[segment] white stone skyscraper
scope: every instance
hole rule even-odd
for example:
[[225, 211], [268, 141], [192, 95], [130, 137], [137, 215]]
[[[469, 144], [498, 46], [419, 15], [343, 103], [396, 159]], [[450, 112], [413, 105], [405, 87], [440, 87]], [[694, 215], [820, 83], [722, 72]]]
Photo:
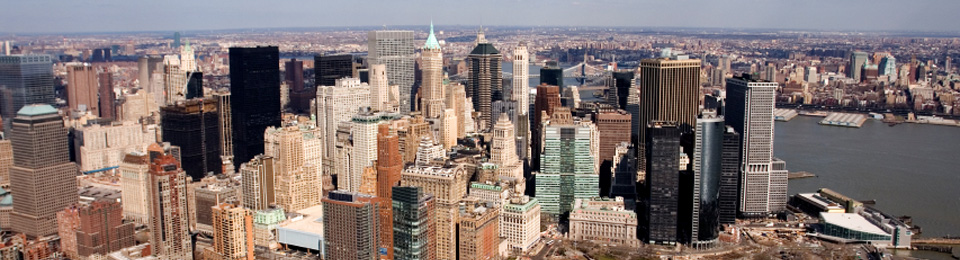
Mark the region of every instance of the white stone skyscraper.
[[[498, 165], [497, 172], [498, 177], [515, 180], [519, 183], [523, 184], [523, 166], [516, 153], [515, 142], [514, 126], [504, 113], [496, 123], [493, 128], [493, 137], [491, 143], [491, 153], [490, 162]], [[521, 186], [519, 191], [524, 192]]]
[[414, 35], [413, 31], [381, 30], [383, 31], [372, 31], [368, 33], [368, 59], [371, 64], [384, 64], [386, 67], [386, 73], [389, 85], [395, 85], [399, 86], [399, 104], [401, 113], [406, 113], [411, 111], [411, 104], [414, 93], [412, 93], [415, 77], [415, 51]]
[[[340, 186], [339, 189], [356, 192], [360, 191], [361, 182], [364, 169], [370, 167], [375, 167], [374, 163], [377, 159], [377, 142], [378, 126], [381, 121], [381, 115], [363, 111], [352, 117], [352, 122], [350, 130], [352, 138], [353, 148], [350, 166], [349, 176], [346, 176], [346, 186]], [[343, 175], [338, 178], [344, 178]]]
[[771, 201], [771, 197], [777, 200], [785, 197], [786, 188], [781, 187], [785, 181], [777, 179], [787, 177], [780, 174], [771, 174], [773, 170], [773, 151], [774, 123], [773, 114], [778, 83], [758, 80], [751, 78], [748, 74], [741, 77], [735, 77], [727, 80], [727, 104], [725, 114], [726, 123], [733, 127], [736, 132], [740, 133], [741, 153], [740, 163], [741, 167], [741, 188], [739, 200], [739, 212], [745, 216], [764, 216], [768, 213], [780, 211], [776, 206], [784, 203]]
[[325, 146], [323, 153], [323, 164], [325, 173], [332, 174], [334, 165], [337, 129], [341, 122], [350, 121], [353, 116], [358, 112], [361, 107], [368, 106], [370, 101], [370, 86], [356, 78], [346, 78], [336, 80], [335, 86], [318, 86], [315, 109], [315, 114], [317, 118], [317, 124], [324, 138]]
[[514, 50], [512, 67], [513, 65], [512, 94], [512, 100], [517, 103], [517, 115], [528, 115], [529, 107], [529, 54], [525, 43], [521, 42]]
[[388, 83], [388, 79], [386, 73], [386, 66], [383, 64], [371, 64], [369, 70], [370, 100], [370, 106], [373, 111], [378, 112], [392, 112], [396, 108], [396, 104], [390, 102], [390, 87]]
[[444, 112], [444, 98], [445, 98], [442, 80], [443, 76], [443, 59], [440, 45], [434, 34], [432, 22], [431, 21], [430, 33], [422, 49], [422, 83], [420, 92], [421, 94], [421, 111], [426, 118], [432, 119], [441, 117]]

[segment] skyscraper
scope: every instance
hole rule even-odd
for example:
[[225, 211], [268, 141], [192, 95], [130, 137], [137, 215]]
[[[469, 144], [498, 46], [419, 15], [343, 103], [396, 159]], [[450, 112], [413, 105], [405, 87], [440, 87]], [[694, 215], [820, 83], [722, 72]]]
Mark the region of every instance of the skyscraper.
[[[698, 113], [699, 102], [700, 72], [701, 60], [660, 58], [658, 59], [649, 59], [641, 61], [640, 91], [641, 95], [640, 126], [645, 126], [652, 121], [674, 121], [681, 130], [692, 130]], [[644, 134], [646, 129], [641, 127], [638, 144], [648, 139]]]
[[501, 65], [502, 56], [498, 50], [491, 44], [484, 40], [479, 42], [467, 57], [470, 74], [466, 88], [467, 96], [472, 98], [474, 110], [480, 113], [479, 120], [480, 131], [489, 130], [495, 122], [492, 121], [492, 103], [497, 100], [501, 100], [503, 96], [502, 77], [502, 69]]
[[679, 170], [681, 149], [680, 144], [680, 135], [681, 131], [675, 123], [671, 122], [653, 121], [647, 126], [646, 154], [647, 162], [645, 182], [647, 186], [644, 196], [646, 200], [644, 209], [645, 215], [644, 221], [641, 225], [643, 239], [649, 244], [664, 244], [671, 245], [677, 243], [678, 236]]
[[554, 110], [561, 106], [559, 87], [541, 84], [537, 88], [535, 99], [535, 109], [532, 111], [533, 115], [533, 121], [531, 131], [531, 158], [530, 163], [532, 169], [540, 169], [540, 156], [542, 152], [543, 132], [544, 121], [554, 114]]
[[896, 60], [894, 56], [890, 55], [882, 57], [878, 65], [880, 75], [886, 75], [890, 77], [890, 82], [895, 82], [897, 78]]
[[186, 187], [186, 175], [181, 168], [178, 160], [169, 154], [156, 157], [149, 166], [150, 182], [149, 194], [151, 207], [150, 212], [149, 226], [151, 231], [150, 242], [152, 255], [164, 259], [193, 259], [193, 250], [189, 233], [188, 213]]
[[612, 163], [614, 175], [611, 185], [609, 197], [623, 197], [626, 209], [634, 210], [637, 199], [637, 173], [638, 165], [635, 146], [627, 142], [623, 142], [617, 145], [616, 152]]
[[499, 119], [492, 129], [493, 135], [490, 146], [491, 153], [490, 158], [490, 162], [498, 166], [496, 172], [498, 179], [514, 181], [520, 185], [516, 189], [521, 192], [525, 191], [523, 165], [516, 153], [515, 142], [516, 138], [514, 134], [514, 127], [510, 120], [507, 116], [501, 115]]
[[[8, 122], [13, 120], [22, 107], [32, 104], [53, 104], [55, 98], [54, 93], [53, 70], [52, 57], [45, 55], [16, 55], [12, 56], [0, 56], [0, 87], [5, 88], [3, 100], [5, 104], [0, 107], [2, 118]], [[6, 122], [4, 126], [9, 126]]]
[[635, 87], [634, 75], [634, 71], [615, 71], [611, 73], [608, 89], [608, 98], [607, 102], [617, 108], [626, 109], [628, 97], [629, 97], [630, 89]]
[[561, 89], [565, 88], [564, 87], [563, 76], [563, 69], [558, 66], [554, 63], [552, 64], [548, 63], [548, 65], [540, 69], [540, 85], [545, 84], [550, 85], [557, 86]]
[[[291, 59], [290, 61], [285, 62], [285, 75], [284, 79], [290, 86], [290, 92], [299, 92], [304, 91], [304, 82], [303, 65], [303, 61], [295, 59]], [[315, 64], [317, 59], [319, 59], [319, 56], [315, 58]], [[351, 66], [352, 69], [352, 63]]]
[[740, 142], [741, 150], [739, 167], [741, 171], [739, 204], [739, 213], [746, 217], [761, 217], [777, 209], [771, 208], [771, 197], [786, 197], [771, 193], [771, 180], [774, 126], [773, 113], [775, 102], [777, 83], [757, 80], [752, 78], [747, 74], [742, 77], [735, 77], [727, 80], [727, 104], [725, 114], [727, 122], [740, 136]]
[[848, 77], [853, 79], [858, 82], [860, 82], [862, 77], [861, 76], [863, 66], [867, 63], [868, 55], [867, 53], [858, 51], [851, 52], [849, 57], [850, 61], [846, 71]]
[[[140, 225], [147, 225], [150, 213], [150, 177], [149, 172], [150, 158], [148, 154], [136, 152], [125, 154], [119, 168], [122, 200], [123, 217]], [[149, 149], [156, 149], [160, 147], [153, 143]]]
[[6, 188], [10, 186], [10, 170], [13, 165], [13, 150], [11, 142], [9, 139], [0, 139], [0, 187]]
[[632, 115], [623, 110], [603, 110], [596, 114], [597, 128], [599, 135], [599, 151], [600, 161], [608, 160], [612, 161], [618, 145], [623, 142], [630, 142], [630, 136], [624, 133], [630, 132]]
[[740, 189], [739, 185], [740, 169], [740, 136], [731, 126], [727, 125], [723, 135], [721, 166], [722, 173], [720, 181], [720, 187], [718, 204], [718, 208], [720, 224], [735, 224], [737, 214]]
[[333, 173], [332, 167], [334, 167], [336, 140], [335, 141], [336, 132], [341, 123], [346, 121], [350, 121], [352, 117], [358, 113], [360, 108], [368, 106], [370, 101], [370, 86], [365, 83], [361, 83], [359, 79], [353, 78], [337, 79], [335, 86], [321, 86], [317, 88], [317, 95], [315, 108], [317, 117], [317, 124], [320, 130], [321, 135], [325, 137], [326, 146], [323, 153], [325, 169], [325, 173]]
[[457, 225], [459, 221], [459, 202], [466, 194], [468, 182], [470, 178], [462, 165], [451, 165], [444, 167], [420, 166], [413, 166], [405, 169], [402, 174], [401, 181], [402, 185], [412, 187], [421, 187], [422, 191], [433, 195], [436, 205], [436, 218], [435, 240], [437, 259], [455, 259], [457, 255]]
[[372, 196], [355, 192], [339, 191], [332, 191], [327, 198], [323, 198], [324, 246], [324, 259], [353, 259], [362, 260], [379, 259], [380, 226], [378, 214], [379, 210], [378, 201]]
[[354, 77], [353, 55], [349, 54], [340, 54], [338, 55], [318, 55], [314, 57], [315, 65], [315, 81], [317, 86], [333, 86], [337, 80], [344, 78]]
[[715, 111], [705, 111], [701, 117], [697, 119], [696, 132], [692, 162], [693, 175], [692, 214], [690, 226], [690, 238], [683, 240], [690, 241], [693, 246], [700, 248], [713, 246], [717, 241], [720, 229], [719, 203], [722, 177], [723, 173], [723, 141], [726, 129], [722, 116], [717, 116]]
[[13, 166], [10, 170], [10, 185], [14, 187], [17, 198], [13, 203], [13, 211], [10, 215], [11, 224], [14, 231], [25, 234], [29, 239], [57, 234], [56, 213], [70, 205], [78, 202], [77, 176], [77, 166], [69, 161], [68, 140], [62, 118], [52, 106], [44, 104], [23, 106], [13, 119], [10, 135], [14, 156]]
[[420, 187], [392, 187], [392, 210], [395, 216], [392, 220], [392, 233], [395, 259], [426, 260], [437, 260], [436, 254], [435, 225], [435, 202], [433, 196], [422, 191]]
[[68, 84], [67, 88], [68, 100], [68, 104], [71, 112], [76, 111], [85, 111], [97, 116], [99, 116], [99, 112], [98, 81], [96, 68], [87, 63], [71, 63], [67, 65], [67, 72]]
[[508, 244], [509, 249], [517, 255], [527, 252], [540, 240], [540, 217], [541, 207], [539, 202], [536, 198], [532, 198], [528, 196], [514, 196], [502, 207], [501, 228]]
[[513, 68], [512, 91], [511, 100], [515, 101], [518, 109], [517, 114], [522, 115], [528, 115], [529, 109], [529, 60], [529, 53], [525, 42], [521, 42], [514, 50], [513, 58], [512, 62]]
[[219, 259], [243, 260], [251, 260], [255, 259], [254, 251], [253, 226], [252, 216], [249, 210], [232, 204], [222, 203], [212, 207], [213, 239], [213, 249]]
[[536, 175], [536, 182], [535, 193], [541, 204], [543, 212], [556, 216], [569, 212], [575, 199], [599, 196], [599, 177], [596, 162], [596, 148], [598, 144], [595, 138], [596, 132], [596, 127], [588, 121], [584, 122], [576, 122], [567, 118], [567, 120], [561, 120], [561, 115], [569, 117], [569, 112], [558, 109], [548, 125], [543, 126], [543, 151], [540, 157], [540, 173]]
[[440, 45], [434, 34], [432, 22], [431, 21], [430, 33], [422, 50], [421, 59], [422, 57], [422, 72], [423, 82], [420, 88], [421, 98], [421, 110], [426, 118], [440, 118], [445, 108], [444, 99], [445, 99], [443, 81], [443, 59]]
[[228, 92], [217, 92], [212, 95], [217, 101], [218, 111], [219, 113], [218, 128], [220, 140], [221, 153], [220, 155], [223, 160], [233, 160], [233, 148], [234, 150], [233, 142], [231, 98], [233, 96]]
[[368, 60], [370, 64], [384, 64], [386, 68], [386, 73], [389, 85], [395, 85], [399, 86], [399, 104], [401, 113], [411, 112], [414, 93], [413, 89], [415, 73], [415, 51], [414, 35], [413, 31], [397, 31], [383, 30], [381, 31], [372, 31], [368, 33]]
[[276, 202], [275, 193], [275, 186], [274, 184], [277, 173], [276, 158], [269, 156], [258, 155], [249, 161], [242, 164], [240, 168], [243, 201], [243, 206], [253, 211], [267, 209]]
[[350, 130], [353, 144], [353, 152], [351, 157], [350, 172], [348, 176], [339, 176], [340, 180], [345, 180], [346, 186], [338, 186], [340, 189], [350, 191], [360, 191], [361, 181], [361, 177], [365, 168], [370, 167], [375, 167], [375, 160], [377, 160], [378, 152], [377, 145], [378, 125], [381, 120], [381, 115], [372, 113], [368, 111], [362, 111], [352, 117]]
[[73, 205], [57, 213], [57, 222], [59, 226], [59, 235], [61, 239], [61, 250], [74, 259], [87, 259], [95, 254], [104, 255], [135, 245], [134, 234], [134, 223], [123, 223], [122, 207], [120, 202], [106, 199], [98, 199], [84, 205]]
[[238, 47], [230, 48], [230, 53], [231, 107], [232, 115], [231, 120], [233, 125], [234, 163], [235, 167], [252, 159], [255, 155], [263, 153], [263, 138], [264, 130], [270, 126], [280, 126], [281, 120], [279, 58], [279, 52], [276, 46], [246, 48]]
[[99, 82], [99, 86], [98, 90], [99, 94], [99, 115], [101, 118], [112, 119], [118, 119], [116, 112], [116, 98], [113, 86], [113, 74], [106, 71], [104, 71], [98, 74]]
[[392, 102], [391, 97], [390, 88], [388, 83], [388, 79], [386, 75], [386, 68], [384, 64], [371, 64], [369, 70], [370, 102], [371, 109], [375, 112], [393, 112], [397, 105]]
[[460, 209], [460, 219], [458, 227], [458, 259], [467, 260], [494, 259], [498, 256], [498, 248], [500, 244], [499, 227], [499, 222], [500, 212], [499, 207], [492, 207], [488, 208], [474, 200], [465, 200], [465, 207]]
[[195, 180], [201, 179], [211, 172], [218, 174], [222, 172], [222, 168], [219, 122], [219, 115], [217, 101], [213, 99], [193, 99], [179, 102], [161, 108], [163, 138], [168, 142], [181, 148], [181, 156], [184, 171]]
[[289, 212], [299, 211], [319, 204], [322, 194], [322, 187], [320, 170], [322, 166], [321, 148], [323, 144], [318, 137], [319, 133], [313, 125], [289, 125], [281, 128], [268, 127], [265, 133], [265, 155], [276, 158], [276, 173], [274, 177], [274, 181], [276, 204]]
[[394, 187], [398, 186], [401, 178], [403, 164], [401, 155], [399, 152], [399, 138], [397, 134], [391, 132], [389, 124], [379, 124], [377, 136], [376, 179], [376, 191], [374, 195], [378, 197], [381, 201], [380, 210], [382, 247], [387, 248], [387, 254], [388, 258], [395, 258], [395, 241], [393, 232], [394, 228], [394, 210], [389, 202], [393, 198], [392, 194]]

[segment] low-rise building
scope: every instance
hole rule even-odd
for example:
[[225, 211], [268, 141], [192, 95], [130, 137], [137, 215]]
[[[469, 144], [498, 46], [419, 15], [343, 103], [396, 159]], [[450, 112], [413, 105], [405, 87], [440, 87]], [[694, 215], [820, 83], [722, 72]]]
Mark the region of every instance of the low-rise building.
[[573, 209], [570, 214], [570, 231], [568, 236], [572, 239], [577, 240], [585, 240], [600, 243], [605, 243], [630, 246], [638, 246], [640, 243], [636, 235], [638, 222], [636, 213], [626, 210], [624, 206], [623, 197], [609, 198], [594, 197], [589, 199], [576, 199]]

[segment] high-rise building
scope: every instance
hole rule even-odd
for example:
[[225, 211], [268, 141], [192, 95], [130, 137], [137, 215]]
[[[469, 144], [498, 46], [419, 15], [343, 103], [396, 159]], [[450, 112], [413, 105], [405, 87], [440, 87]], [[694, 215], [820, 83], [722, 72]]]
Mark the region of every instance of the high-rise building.
[[[141, 225], [147, 225], [150, 213], [150, 202], [149, 183], [150, 177], [149, 173], [150, 155], [136, 152], [125, 155], [119, 167], [122, 199], [121, 199], [124, 218]], [[153, 143], [149, 149], [155, 150], [160, 147]]]
[[866, 52], [854, 51], [850, 53], [849, 59], [850, 61], [846, 71], [848, 77], [853, 79], [858, 82], [862, 81], [861, 80], [861, 75], [863, 66], [867, 63], [868, 55]]
[[225, 161], [233, 159], [233, 140], [231, 102], [232, 95], [228, 92], [215, 92], [213, 95], [217, 102], [219, 118], [218, 123], [218, 128], [220, 140], [221, 158]]
[[533, 123], [531, 123], [531, 158], [530, 163], [532, 169], [540, 169], [540, 156], [543, 151], [543, 131], [544, 121], [554, 114], [554, 110], [561, 106], [559, 87], [541, 84], [537, 87], [535, 99], [535, 109], [531, 112], [533, 115]]
[[897, 74], [896, 61], [895, 57], [891, 55], [887, 55], [882, 58], [878, 64], [879, 72], [882, 75], [886, 75], [890, 77], [890, 82], [895, 82], [897, 78]]
[[525, 42], [521, 42], [514, 50], [512, 62], [513, 68], [512, 72], [513, 72], [511, 100], [516, 102], [519, 115], [529, 115], [529, 91], [529, 53]]
[[617, 108], [622, 109], [627, 109], [627, 102], [631, 88], [635, 88], [635, 73], [632, 71], [616, 71], [612, 72], [609, 80], [607, 102]]
[[134, 234], [134, 223], [123, 223], [122, 206], [120, 202], [104, 199], [100, 199], [84, 205], [73, 205], [57, 213], [58, 232], [61, 239], [61, 250], [72, 259], [89, 259], [95, 255], [104, 256], [112, 252], [135, 245]]
[[10, 170], [10, 184], [17, 196], [13, 203], [13, 210], [10, 214], [12, 229], [31, 238], [57, 234], [56, 213], [78, 201], [77, 168], [75, 164], [70, 162], [67, 132], [62, 119], [55, 108], [47, 104], [24, 105], [12, 121], [12, 127], [9, 132], [14, 156], [13, 166]]
[[394, 210], [389, 202], [393, 196], [392, 194], [394, 187], [399, 186], [403, 167], [402, 157], [399, 151], [399, 138], [396, 133], [392, 133], [389, 124], [378, 124], [377, 143], [376, 172], [376, 187], [374, 195], [381, 200], [380, 210], [382, 247], [387, 249], [387, 254], [388, 258], [395, 258], [395, 241], [393, 232], [394, 228]]
[[263, 138], [264, 130], [270, 126], [279, 126], [281, 122], [279, 55], [277, 46], [244, 48], [238, 47], [230, 48], [230, 67], [232, 127], [234, 150], [234, 166], [238, 167], [241, 163], [251, 160], [255, 155], [263, 153]]
[[581, 241], [604, 241], [604, 243], [626, 246], [638, 246], [640, 243], [636, 236], [638, 221], [636, 213], [625, 208], [625, 201], [622, 197], [608, 198], [595, 197], [587, 199], [576, 199], [575, 203], [569, 217], [570, 225], [569, 237], [574, 240]]
[[436, 205], [435, 216], [436, 224], [435, 235], [436, 255], [437, 259], [455, 259], [457, 255], [457, 225], [459, 221], [459, 202], [466, 194], [468, 182], [470, 178], [462, 165], [451, 165], [443, 167], [423, 166], [413, 166], [405, 169], [402, 174], [401, 185], [411, 187], [421, 187], [422, 191], [433, 195]]
[[8, 188], [10, 185], [10, 170], [13, 165], [13, 150], [10, 139], [0, 139], [0, 188]]
[[458, 253], [458, 259], [467, 260], [496, 259], [498, 256], [498, 248], [500, 244], [499, 225], [500, 211], [498, 207], [486, 207], [474, 200], [465, 200], [465, 207], [460, 209], [458, 231], [459, 241], [457, 249]]
[[99, 82], [99, 86], [98, 90], [99, 94], [99, 115], [101, 118], [112, 119], [117, 119], [116, 106], [116, 98], [113, 86], [113, 73], [104, 71], [98, 74]]
[[464, 85], [457, 83], [452, 83], [448, 85], [448, 92], [447, 90], [445, 100], [447, 109], [452, 109], [457, 117], [456, 124], [457, 129], [455, 130], [457, 138], [462, 138], [466, 136], [466, 122], [470, 119], [467, 113], [469, 100], [466, 96], [465, 88]]
[[[304, 90], [304, 82], [303, 65], [303, 61], [295, 59], [291, 59], [290, 61], [285, 62], [285, 75], [284, 79], [290, 87], [291, 92], [299, 92]], [[316, 57], [315, 62], [316, 64]]]
[[350, 130], [352, 139], [353, 151], [351, 158], [350, 171], [349, 175], [339, 177], [345, 185], [339, 186], [341, 190], [354, 191], [359, 191], [361, 184], [361, 177], [365, 168], [369, 167], [373, 167], [378, 154], [377, 145], [378, 125], [381, 121], [381, 115], [372, 113], [367, 109], [367, 111], [356, 114], [352, 117]]
[[384, 64], [386, 68], [386, 74], [388, 78], [388, 84], [399, 86], [399, 104], [401, 113], [411, 112], [413, 99], [415, 95], [413, 88], [415, 77], [415, 48], [414, 35], [413, 31], [381, 30], [383, 31], [372, 31], [368, 33], [368, 60], [370, 64]]
[[630, 136], [625, 134], [631, 130], [632, 116], [624, 110], [603, 110], [596, 114], [596, 124], [599, 135], [599, 161], [609, 160], [613, 162], [616, 151], [618, 145], [623, 142], [630, 142]]
[[22, 107], [33, 104], [53, 104], [55, 100], [52, 57], [47, 55], [15, 55], [13, 56], [0, 56], [0, 87], [4, 88], [2, 92], [4, 104], [0, 105], [0, 116], [6, 121], [4, 125], [9, 126], [6, 122], [13, 120]]
[[[641, 95], [640, 126], [645, 126], [652, 121], [672, 121], [677, 123], [681, 130], [692, 130], [699, 110], [700, 86], [700, 60], [692, 59], [678, 59], [660, 58], [658, 59], [649, 59], [641, 61], [640, 91]], [[638, 144], [648, 139], [645, 135], [645, 128], [641, 127], [639, 135]]]
[[394, 103], [391, 98], [390, 87], [388, 83], [388, 78], [386, 74], [386, 66], [383, 64], [371, 64], [369, 70], [370, 100], [370, 107], [375, 112], [396, 112], [397, 104]]
[[80, 172], [90, 172], [120, 165], [126, 152], [141, 150], [151, 143], [156, 143], [156, 131], [145, 130], [144, 126], [134, 121], [117, 122], [115, 121], [108, 124], [90, 124], [74, 127], [72, 134], [72, 140], [76, 162], [80, 167]]
[[493, 129], [493, 135], [490, 146], [491, 153], [490, 158], [490, 162], [497, 165], [496, 175], [501, 179], [513, 181], [518, 183], [519, 187], [514, 187], [521, 192], [525, 191], [523, 165], [516, 153], [515, 143], [514, 126], [506, 116], [502, 114]]
[[278, 169], [276, 165], [276, 158], [269, 156], [258, 155], [249, 161], [242, 164], [240, 168], [243, 201], [243, 206], [251, 210], [263, 210], [267, 209], [276, 202], [275, 191], [275, 184], [274, 184]]
[[68, 104], [71, 112], [76, 111], [81, 111], [88, 112], [94, 115], [99, 116], [98, 78], [96, 68], [87, 63], [71, 63], [67, 65], [67, 74], [68, 84], [67, 88]]
[[322, 162], [321, 149], [323, 145], [316, 128], [310, 124], [290, 125], [280, 128], [268, 127], [265, 133], [265, 155], [276, 158], [275, 192], [276, 204], [289, 212], [295, 212], [319, 204], [322, 194], [321, 172]]
[[539, 202], [536, 198], [532, 198], [528, 196], [514, 196], [509, 199], [508, 203], [504, 204], [502, 208], [501, 219], [501, 235], [506, 239], [509, 249], [515, 255], [520, 255], [527, 252], [532, 249], [540, 239], [540, 219], [541, 207]]
[[331, 191], [329, 196], [323, 199], [324, 245], [324, 259], [353, 259], [362, 260], [379, 259], [381, 250], [380, 245], [379, 203], [373, 196], [354, 192], [340, 191]]
[[245, 260], [255, 260], [254, 249], [253, 220], [249, 210], [232, 204], [222, 203], [212, 207], [213, 241], [213, 249], [218, 259]]
[[164, 155], [155, 157], [149, 166], [150, 182], [149, 194], [151, 207], [148, 225], [151, 231], [150, 242], [152, 255], [164, 259], [193, 259], [193, 251], [189, 230], [186, 185], [186, 175], [180, 166], [180, 162], [171, 155]]
[[344, 78], [350, 78], [355, 77], [353, 62], [353, 56], [350, 54], [342, 54], [338, 55], [318, 55], [314, 57], [315, 71], [315, 78], [316, 86], [334, 86], [337, 80]]
[[735, 77], [727, 81], [727, 102], [725, 113], [725, 120], [740, 136], [740, 161], [741, 176], [740, 180], [739, 213], [744, 217], [764, 216], [768, 213], [778, 210], [771, 207], [771, 197], [787, 197], [771, 193], [774, 127], [773, 112], [775, 105], [776, 90], [779, 84], [772, 82], [768, 82], [752, 79], [748, 74], [742, 77]]
[[541, 68], [540, 71], [540, 83], [541, 85], [545, 84], [553, 86], [557, 86], [561, 89], [565, 88], [564, 87], [563, 76], [563, 69], [556, 65], [556, 63], [550, 64], [548, 62], [548, 65]]
[[596, 162], [598, 141], [596, 137], [596, 127], [589, 121], [576, 122], [568, 118], [563, 120], [563, 116], [570, 117], [569, 111], [558, 109], [549, 123], [543, 127], [543, 151], [540, 157], [540, 173], [536, 175], [536, 182], [535, 193], [541, 204], [543, 212], [555, 216], [565, 214], [571, 210], [574, 200], [578, 198], [591, 198], [599, 195], [599, 176]]
[[705, 110], [697, 120], [696, 131], [692, 161], [693, 177], [692, 197], [691, 223], [679, 223], [681, 224], [690, 225], [690, 238], [683, 238], [684, 242], [689, 240], [693, 247], [701, 248], [714, 246], [718, 241], [720, 229], [719, 200], [721, 191], [721, 181], [723, 173], [723, 141], [726, 129], [722, 116], [717, 116], [715, 111]]
[[442, 114], [438, 121], [439, 126], [437, 130], [441, 145], [443, 146], [446, 151], [456, 146], [458, 138], [457, 134], [458, 128], [457, 123], [459, 117], [455, 109], [444, 109]]
[[681, 152], [680, 139], [681, 130], [674, 122], [653, 121], [648, 124], [645, 150], [647, 161], [645, 184], [647, 185], [645, 197], [644, 221], [641, 225], [642, 237], [647, 243], [672, 245], [678, 242], [678, 219], [680, 156]]
[[718, 206], [719, 218], [720, 224], [735, 224], [737, 214], [739, 197], [740, 157], [740, 137], [733, 127], [727, 125], [723, 134], [722, 146], [721, 171]]
[[467, 61], [470, 68], [470, 75], [466, 85], [466, 96], [472, 99], [474, 110], [480, 113], [478, 119], [479, 121], [480, 131], [487, 130], [491, 128], [495, 122], [492, 121], [492, 103], [497, 100], [502, 100], [503, 95], [502, 78], [502, 69], [501, 65], [502, 55], [491, 43], [484, 41], [478, 43], [468, 56]]
[[195, 180], [199, 180], [211, 172], [218, 174], [222, 172], [219, 114], [216, 99], [194, 99], [179, 102], [161, 108], [163, 139], [168, 142], [181, 148], [181, 155], [183, 168], [186, 173]]
[[[323, 152], [325, 169], [324, 173], [330, 173], [334, 165], [336, 141], [336, 132], [341, 123], [350, 121], [360, 110], [360, 108], [368, 106], [370, 101], [370, 86], [365, 83], [361, 83], [359, 79], [353, 78], [337, 79], [335, 86], [321, 86], [317, 88], [317, 95], [315, 108], [317, 117], [317, 124], [320, 130], [320, 134], [325, 137], [326, 144]], [[360, 187], [358, 183], [356, 187]]]
[[195, 185], [188, 187], [193, 189], [192, 207], [191, 224], [193, 230], [208, 235], [213, 235], [214, 231], [213, 215], [212, 208], [223, 203], [239, 203], [241, 200], [241, 187], [226, 184], [217, 182], [203, 185], [201, 181], [193, 184], [200, 184], [203, 186]]
[[436, 254], [435, 225], [435, 202], [433, 196], [425, 192], [419, 187], [392, 187], [392, 211], [395, 216], [392, 220], [392, 230], [394, 259], [427, 260], [437, 260]]
[[617, 147], [612, 164], [614, 177], [611, 183], [610, 193], [609, 197], [622, 197], [626, 208], [631, 210], [635, 209], [637, 198], [637, 173], [638, 165], [635, 146], [628, 142], [621, 142]]
[[421, 60], [422, 58], [422, 84], [420, 88], [421, 98], [421, 110], [426, 118], [440, 118], [444, 112], [445, 106], [445, 99], [443, 82], [443, 58], [440, 44], [434, 34], [432, 22], [431, 21], [430, 33], [422, 49]]

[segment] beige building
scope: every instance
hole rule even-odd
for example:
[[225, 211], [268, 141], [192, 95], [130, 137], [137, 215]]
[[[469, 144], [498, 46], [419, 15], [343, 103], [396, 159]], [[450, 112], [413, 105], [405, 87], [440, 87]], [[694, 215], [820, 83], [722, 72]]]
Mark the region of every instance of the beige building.
[[251, 213], [246, 208], [231, 204], [224, 203], [212, 207], [213, 228], [214, 232], [213, 239], [213, 248], [219, 259], [230, 260], [255, 260], [254, 249], [253, 223]]
[[469, 99], [466, 98], [466, 93], [463, 85], [458, 83], [451, 83], [446, 87], [450, 90], [445, 92], [446, 96], [445, 99], [447, 109], [453, 109], [457, 117], [456, 123], [456, 134], [457, 138], [462, 138], [466, 136], [466, 123], [471, 113], [466, 112], [466, 107], [469, 103]]
[[[146, 153], [134, 152], [125, 155], [119, 167], [123, 213], [125, 219], [132, 221], [141, 225], [147, 225], [150, 213], [149, 190], [149, 157]], [[155, 148], [159, 147], [154, 145]]]
[[277, 173], [276, 159], [271, 156], [257, 155], [248, 162], [242, 164], [240, 168], [243, 206], [251, 210], [263, 210], [268, 209], [271, 205], [276, 203], [275, 186], [275, 181]]
[[323, 151], [324, 165], [327, 165], [323, 172], [329, 173], [334, 171], [336, 141], [334, 137], [341, 122], [350, 121], [353, 116], [358, 113], [360, 108], [370, 106], [371, 99], [370, 90], [370, 86], [366, 83], [361, 83], [359, 79], [355, 78], [344, 78], [336, 80], [335, 86], [319, 86], [317, 89], [314, 114], [318, 117], [316, 123], [322, 136], [325, 137], [326, 143]]
[[156, 133], [147, 129], [142, 125], [134, 121], [123, 121], [104, 125], [94, 124], [80, 127], [74, 130], [74, 140], [77, 158], [77, 162], [80, 166], [80, 171], [85, 172], [111, 167], [119, 166], [125, 155], [131, 152], [142, 151], [150, 144], [158, 142]]
[[[696, 59], [673, 58], [643, 59], [640, 65], [640, 78], [641, 108], [640, 121], [632, 124], [643, 126], [652, 121], [673, 121], [685, 126], [689, 130], [695, 125], [699, 107], [700, 91], [700, 75], [701, 61]], [[644, 143], [646, 130], [640, 126], [638, 143]]]
[[264, 141], [266, 155], [277, 158], [277, 173], [275, 177], [275, 186], [276, 204], [288, 211], [295, 211], [319, 204], [322, 196], [321, 172], [322, 154], [321, 150], [322, 144], [317, 136], [316, 128], [306, 125], [300, 126], [293, 125], [281, 128], [270, 127], [265, 130]]
[[596, 197], [588, 199], [576, 199], [573, 210], [570, 213], [570, 231], [568, 235], [571, 240], [591, 241], [595, 243], [604, 243], [631, 246], [637, 246], [641, 243], [637, 238], [637, 218], [636, 213], [625, 209], [624, 202], [622, 197], [617, 197], [613, 199]]
[[13, 164], [13, 153], [12, 146], [10, 140], [6, 139], [0, 139], [0, 187], [5, 188], [10, 187], [10, 169]]
[[518, 184], [514, 188], [521, 192], [525, 190], [525, 182], [523, 174], [523, 166], [516, 153], [516, 137], [514, 132], [515, 128], [506, 114], [502, 114], [496, 123], [493, 128], [493, 135], [491, 143], [491, 155], [490, 162], [497, 165], [496, 176], [500, 179], [509, 181]]
[[510, 198], [508, 203], [503, 205], [502, 209], [500, 225], [501, 225], [501, 236], [505, 238], [507, 242], [509, 250], [515, 255], [519, 255], [529, 252], [536, 244], [540, 239], [540, 205], [538, 199], [523, 195]]
[[422, 48], [421, 56], [422, 72], [422, 84], [420, 88], [421, 98], [421, 111], [426, 118], [433, 119], [442, 117], [444, 113], [445, 99], [443, 84], [443, 67], [442, 69], [443, 57], [441, 47], [433, 32], [432, 24], [430, 32], [425, 44]]
[[459, 201], [467, 195], [467, 183], [471, 177], [460, 164], [446, 167], [415, 166], [407, 168], [402, 172], [401, 183], [404, 186], [421, 187], [425, 193], [433, 194], [436, 205], [436, 239], [437, 259], [455, 259], [457, 255], [457, 228], [459, 221]]

